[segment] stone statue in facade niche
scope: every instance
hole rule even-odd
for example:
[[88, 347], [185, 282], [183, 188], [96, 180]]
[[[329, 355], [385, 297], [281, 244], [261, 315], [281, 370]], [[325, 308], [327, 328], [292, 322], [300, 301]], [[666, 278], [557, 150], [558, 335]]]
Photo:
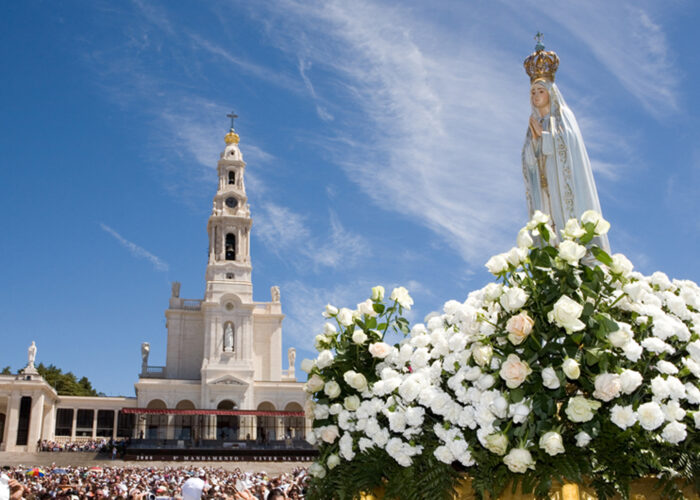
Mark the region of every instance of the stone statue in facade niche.
[[225, 328], [224, 335], [224, 351], [229, 352], [233, 351], [234, 335], [233, 328], [231, 323], [227, 323]]
[[172, 297], [177, 298], [179, 298], [181, 283], [177, 281], [171, 283], [171, 289]]
[[279, 286], [272, 286], [271, 289], [271, 294], [272, 302], [276, 303], [280, 302], [280, 290]]

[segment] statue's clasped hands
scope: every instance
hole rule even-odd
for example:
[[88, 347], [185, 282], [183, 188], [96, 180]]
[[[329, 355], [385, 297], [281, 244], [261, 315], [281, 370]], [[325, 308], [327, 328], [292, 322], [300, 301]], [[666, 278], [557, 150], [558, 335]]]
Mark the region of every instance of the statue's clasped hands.
[[543, 129], [539, 121], [532, 114], [529, 119], [529, 128], [531, 132], [533, 139], [538, 139], [541, 137]]

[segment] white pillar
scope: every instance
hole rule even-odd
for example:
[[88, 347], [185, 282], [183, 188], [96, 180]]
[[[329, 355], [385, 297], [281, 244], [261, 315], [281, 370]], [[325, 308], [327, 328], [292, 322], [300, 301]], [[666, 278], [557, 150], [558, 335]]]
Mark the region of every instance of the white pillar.
[[55, 407], [51, 402], [49, 405], [45, 405], [44, 410], [44, 414], [42, 435], [42, 439], [53, 440], [55, 437]]
[[40, 441], [43, 422], [44, 406], [44, 394], [41, 393], [32, 397], [32, 401], [31, 408], [28, 434], [27, 451], [34, 451], [37, 446], [37, 442]]
[[4, 445], [4, 451], [14, 451], [16, 447], [17, 432], [19, 415], [19, 407], [21, 396], [17, 393], [13, 392], [8, 400], [5, 428]]
[[74, 441], [76, 436], [77, 415], [78, 410], [77, 408], [73, 408], [72, 422], [71, 427], [71, 441]]
[[174, 439], [174, 415], [168, 413], [167, 418], [166, 437], [166, 439]]
[[97, 420], [98, 411], [97, 409], [93, 409], [93, 416], [92, 427], [91, 438], [94, 439], [96, 438]]
[[113, 440], [116, 440], [117, 436], [118, 418], [119, 410], [114, 410], [113, 424], [112, 437]]

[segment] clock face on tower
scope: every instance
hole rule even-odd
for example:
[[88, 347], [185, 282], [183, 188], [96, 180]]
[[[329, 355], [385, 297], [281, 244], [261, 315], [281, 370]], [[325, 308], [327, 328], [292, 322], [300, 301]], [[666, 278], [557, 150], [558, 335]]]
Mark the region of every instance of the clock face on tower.
[[237, 206], [238, 202], [238, 200], [234, 197], [229, 197], [225, 199], [225, 203], [227, 207], [231, 208], [235, 208]]

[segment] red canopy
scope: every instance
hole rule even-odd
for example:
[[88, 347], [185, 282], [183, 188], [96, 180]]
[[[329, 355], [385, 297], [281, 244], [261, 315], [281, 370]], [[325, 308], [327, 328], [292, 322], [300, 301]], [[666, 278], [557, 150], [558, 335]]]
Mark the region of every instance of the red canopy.
[[230, 410], [208, 409], [160, 409], [138, 408], [122, 408], [121, 412], [125, 414], [166, 415], [223, 415], [246, 416], [287, 417], [305, 417], [304, 411], [282, 411], [248, 410]]

